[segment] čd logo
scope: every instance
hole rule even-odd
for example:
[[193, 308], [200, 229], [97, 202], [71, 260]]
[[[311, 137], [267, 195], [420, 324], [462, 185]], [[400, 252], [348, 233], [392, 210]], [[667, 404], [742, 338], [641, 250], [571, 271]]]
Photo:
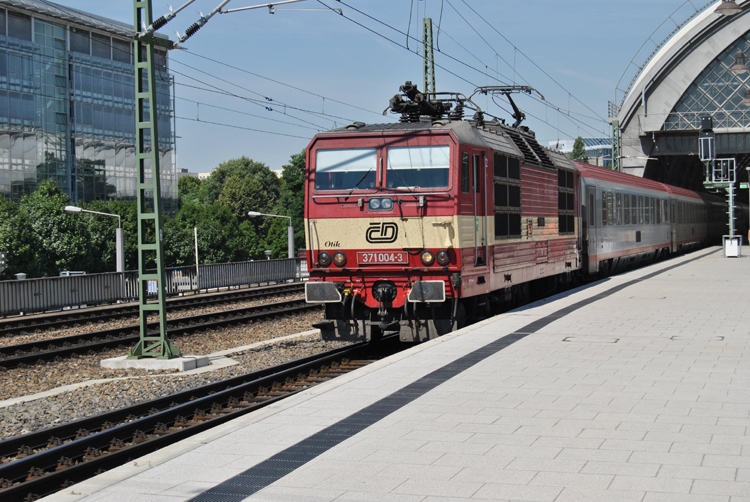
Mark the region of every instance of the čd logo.
[[392, 243], [396, 241], [398, 236], [398, 226], [394, 223], [382, 222], [384, 223], [371, 223], [366, 232], [366, 239], [368, 243], [376, 244], [377, 243]]

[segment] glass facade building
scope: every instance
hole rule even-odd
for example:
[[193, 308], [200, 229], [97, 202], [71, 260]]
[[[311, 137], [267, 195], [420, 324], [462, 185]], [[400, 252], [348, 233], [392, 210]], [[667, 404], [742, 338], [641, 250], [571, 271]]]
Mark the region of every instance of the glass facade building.
[[[0, 193], [13, 200], [33, 192], [41, 181], [52, 180], [75, 201], [136, 199], [135, 102], [132, 26], [39, 0], [0, 0]], [[164, 210], [176, 210], [177, 180], [174, 153], [172, 80], [167, 69], [167, 52], [157, 49], [157, 104], [161, 187]]]

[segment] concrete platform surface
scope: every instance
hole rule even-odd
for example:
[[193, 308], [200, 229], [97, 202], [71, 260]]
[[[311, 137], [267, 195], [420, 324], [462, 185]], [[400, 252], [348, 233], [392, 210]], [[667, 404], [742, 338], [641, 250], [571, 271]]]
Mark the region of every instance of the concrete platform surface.
[[750, 502], [750, 366], [747, 357], [750, 334], [750, 252], [738, 259], [724, 258], [720, 248], [711, 248], [608, 279], [494, 318], [424, 344], [206, 432], [50, 496], [47, 501], [308, 501], [358, 501], [439, 502], [479, 500], [559, 502], [579, 501], [698, 502]]

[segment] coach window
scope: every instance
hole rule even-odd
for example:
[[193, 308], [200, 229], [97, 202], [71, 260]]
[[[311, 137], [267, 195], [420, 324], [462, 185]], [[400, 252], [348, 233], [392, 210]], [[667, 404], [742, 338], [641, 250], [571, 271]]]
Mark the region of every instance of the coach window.
[[624, 218], [623, 222], [625, 226], [630, 224], [630, 196], [626, 194], [624, 196]]
[[592, 193], [590, 194], [589, 195], [589, 225], [594, 226], [595, 226], [595, 197], [593, 193]]
[[631, 224], [636, 225], [638, 221], [637, 212], [637, 198], [634, 194], [631, 197]]
[[521, 188], [520, 163], [518, 159], [508, 157], [495, 153], [493, 170], [495, 203], [495, 235], [496, 239], [508, 238], [521, 236]]
[[603, 191], [602, 194], [602, 226], [606, 226], [608, 222], [607, 215], [607, 193]]
[[644, 201], [644, 216], [645, 214], [644, 220], [644, 224], [648, 225], [649, 223], [650, 225], [650, 206], [649, 199], [647, 196]]
[[657, 212], [656, 199], [652, 198], [651, 198], [651, 220], [652, 224], [656, 224], [657, 222]]
[[668, 200], [664, 200], [663, 203], [663, 212], [664, 210], [663, 218], [663, 222], [668, 224], [670, 220], [669, 215], [669, 210], [670, 206]]
[[663, 202], [661, 199], [657, 199], [656, 202], [656, 222], [657, 224], [661, 224], [663, 219], [662, 215], [663, 211]]
[[612, 192], [607, 192], [607, 218], [609, 226], [614, 224], [614, 200], [613, 202], [614, 197]]
[[469, 157], [469, 153], [465, 152], [462, 154], [461, 175], [461, 189], [462, 193], [470, 193], [470, 174]]
[[450, 164], [450, 146], [392, 147], [388, 149], [387, 158], [386, 182], [388, 188], [436, 188], [449, 186]]
[[616, 194], [616, 224], [618, 225], [622, 225], [623, 223], [622, 212], [623, 212], [622, 201], [622, 194], [617, 193], [619, 194]]
[[558, 168], [558, 230], [560, 234], [571, 234], [575, 232], [575, 223], [574, 219], [575, 209], [574, 203], [575, 197], [575, 193], [574, 172]]
[[375, 188], [377, 169], [377, 152], [375, 148], [363, 148], [359, 149], [321, 149], [316, 151], [315, 184], [315, 190], [348, 190], [359, 189], [366, 190]]
[[643, 196], [638, 196], [638, 209], [639, 217], [638, 221], [640, 225], [644, 224], [644, 205]]

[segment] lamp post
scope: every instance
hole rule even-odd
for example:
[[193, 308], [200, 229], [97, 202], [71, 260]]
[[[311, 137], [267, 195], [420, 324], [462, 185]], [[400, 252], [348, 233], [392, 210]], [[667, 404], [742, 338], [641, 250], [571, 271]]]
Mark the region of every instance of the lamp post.
[[64, 210], [69, 214], [80, 213], [88, 213], [114, 217], [118, 218], [118, 227], [116, 231], [116, 272], [124, 272], [124, 238], [120, 215], [94, 211], [88, 210], [75, 206], [65, 206]]
[[266, 214], [254, 211], [250, 211], [246, 214], [251, 217], [264, 216], [269, 217], [286, 218], [289, 220], [288, 233], [288, 258], [294, 258], [294, 230], [292, 224], [292, 220], [289, 216]]
[[721, 15], [730, 16], [741, 12], [741, 8], [736, 4], [734, 0], [722, 0], [722, 3], [716, 8], [714, 12]]

